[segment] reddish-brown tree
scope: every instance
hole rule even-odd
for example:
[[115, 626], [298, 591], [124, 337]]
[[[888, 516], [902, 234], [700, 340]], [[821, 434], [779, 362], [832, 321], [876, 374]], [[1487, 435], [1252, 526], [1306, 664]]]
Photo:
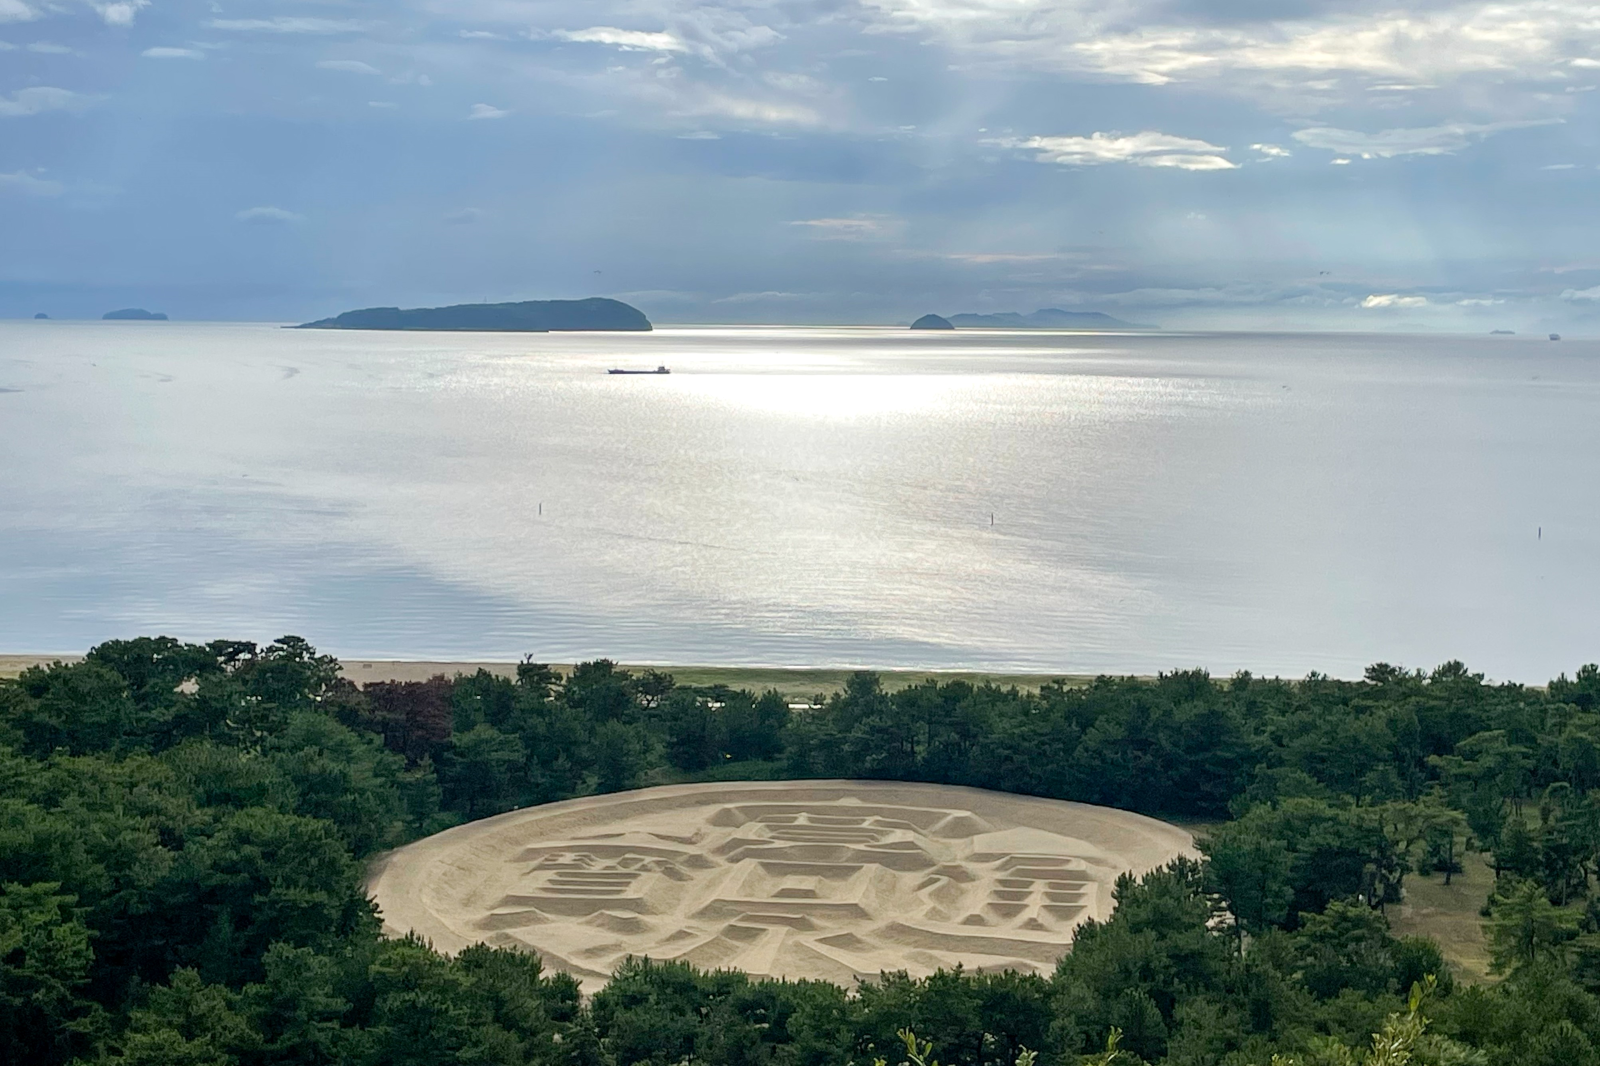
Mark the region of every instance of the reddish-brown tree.
[[369, 703], [372, 726], [382, 736], [385, 747], [404, 756], [409, 764], [414, 765], [425, 757], [436, 757], [450, 738], [453, 722], [452, 695], [454, 682], [441, 674], [421, 682], [371, 682], [362, 689]]

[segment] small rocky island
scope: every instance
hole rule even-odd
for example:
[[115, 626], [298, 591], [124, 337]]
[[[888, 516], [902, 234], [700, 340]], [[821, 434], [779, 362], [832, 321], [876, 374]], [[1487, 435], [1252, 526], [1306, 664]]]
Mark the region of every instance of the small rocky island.
[[102, 320], [133, 321], [168, 321], [168, 315], [160, 312], [153, 312], [140, 308], [128, 308], [107, 312], [102, 316]]
[[914, 330], [952, 330], [956, 327], [947, 319], [935, 314], [926, 314], [911, 324], [910, 328]]
[[406, 309], [383, 307], [349, 311], [333, 317], [307, 323], [291, 328], [314, 329], [511, 332], [590, 331], [650, 331], [653, 326], [642, 312], [627, 304], [607, 298], [592, 298], [577, 300], [530, 301]]

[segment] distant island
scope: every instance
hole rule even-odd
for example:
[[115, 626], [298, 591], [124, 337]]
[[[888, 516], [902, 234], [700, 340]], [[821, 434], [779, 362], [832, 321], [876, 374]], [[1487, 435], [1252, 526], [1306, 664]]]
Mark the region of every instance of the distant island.
[[168, 315], [160, 312], [152, 312], [139, 308], [129, 308], [107, 312], [102, 316], [102, 320], [156, 321], [168, 321]]
[[50, 317], [48, 314], [43, 312], [39, 312], [33, 316], [35, 320], [46, 320]]
[[1147, 330], [1155, 327], [1127, 322], [1100, 312], [1075, 312], [1054, 308], [1045, 308], [1026, 315], [1013, 312], [986, 314], [966, 313], [949, 316], [948, 321], [953, 328], [1091, 330]]
[[1503, 329], [1490, 330], [1490, 335], [1514, 335], [1514, 331]]
[[642, 312], [627, 304], [606, 297], [575, 300], [528, 301], [490, 304], [467, 304], [433, 308], [401, 309], [393, 306], [349, 311], [336, 316], [307, 323], [291, 328], [428, 331], [533, 332], [568, 331], [650, 331], [653, 326]]
[[919, 318], [909, 326], [914, 330], [952, 330], [956, 328], [951, 321], [936, 314], [928, 314]]

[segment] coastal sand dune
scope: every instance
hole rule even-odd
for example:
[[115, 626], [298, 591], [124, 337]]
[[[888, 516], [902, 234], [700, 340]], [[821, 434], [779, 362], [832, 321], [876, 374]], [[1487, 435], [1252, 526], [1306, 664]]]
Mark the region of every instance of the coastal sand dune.
[[594, 992], [627, 955], [684, 960], [705, 968], [735, 968], [760, 976], [824, 979], [844, 983], [898, 969], [922, 976], [940, 967], [1048, 972], [1084, 919], [1109, 916], [1115, 879], [1194, 853], [1188, 832], [1130, 812], [951, 786], [832, 780], [679, 785], [591, 797], [515, 811], [442, 832], [382, 856], [371, 867], [368, 884], [390, 934], [418, 933], [449, 953], [476, 942], [531, 949]]

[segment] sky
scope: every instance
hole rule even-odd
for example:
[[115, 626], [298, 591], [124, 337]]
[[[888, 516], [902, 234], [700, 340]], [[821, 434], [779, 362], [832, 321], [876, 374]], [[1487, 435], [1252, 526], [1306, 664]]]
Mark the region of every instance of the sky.
[[896, 323], [928, 312], [1094, 310], [1169, 328], [1600, 332], [1600, 6], [1575, 0], [1118, 0], [217, 0], [0, 0], [0, 316], [87, 317], [133, 305], [189, 319], [300, 321], [356, 307], [606, 295], [630, 301], [659, 322]]

